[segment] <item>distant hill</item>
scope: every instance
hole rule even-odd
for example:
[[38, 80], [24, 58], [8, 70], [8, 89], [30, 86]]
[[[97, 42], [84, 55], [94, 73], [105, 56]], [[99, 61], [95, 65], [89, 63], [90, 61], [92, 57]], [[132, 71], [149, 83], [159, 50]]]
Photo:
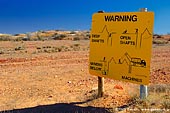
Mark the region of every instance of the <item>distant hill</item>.
[[[12, 35], [8, 34], [0, 34], [0, 41], [36, 41], [41, 40], [39, 41], [52, 40], [88, 40], [90, 37], [90, 31], [69, 31], [55, 30], [41, 31], [43, 30], [40, 31], [32, 32], [31, 33], [19, 34]], [[153, 37], [153, 43], [156, 44], [168, 44], [170, 41], [170, 35], [162, 35], [154, 34]]]
[[153, 36], [153, 44], [169, 44], [170, 42], [170, 35], [160, 35], [156, 34], [154, 35]]
[[21, 34], [10, 35], [8, 34], [0, 34], [0, 41], [30, 41], [45, 40], [88, 40], [90, 35], [90, 32], [88, 31], [66, 31], [54, 30], [51, 30], [47, 31], [38, 31], [29, 33]]

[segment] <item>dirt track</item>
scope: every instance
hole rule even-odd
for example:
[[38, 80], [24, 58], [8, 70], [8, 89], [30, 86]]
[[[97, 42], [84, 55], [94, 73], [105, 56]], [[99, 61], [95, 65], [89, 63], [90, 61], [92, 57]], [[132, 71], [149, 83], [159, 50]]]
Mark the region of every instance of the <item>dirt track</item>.
[[[108, 79], [105, 80], [105, 97], [97, 99], [99, 101], [90, 101], [96, 98], [97, 90], [97, 77], [93, 76], [88, 73], [88, 62], [89, 50], [84, 51], [72, 51], [52, 53], [39, 53], [31, 55], [28, 53], [23, 53], [17, 56], [18, 53], [13, 57], [2, 55], [0, 59], [0, 111], [6, 110], [21, 109], [20, 111], [24, 110], [23, 108], [31, 108], [34, 112], [34, 107], [44, 105], [44, 109], [54, 109], [54, 111], [62, 112], [62, 110], [67, 109], [75, 109], [78, 111], [82, 106], [84, 111], [89, 110], [94, 111], [94, 109], [103, 112], [108, 112], [103, 108], [108, 108], [112, 106], [121, 106], [128, 102], [131, 95], [133, 95], [139, 86], [134, 84], [121, 82]], [[155, 83], [164, 84], [170, 84], [170, 46], [157, 46], [153, 48], [152, 62], [151, 69], [151, 84], [157, 84]], [[58, 107], [63, 103], [64, 107]], [[25, 109], [25, 112], [30, 112], [26, 109]], [[91, 108], [86, 107], [91, 105]], [[67, 108], [67, 105], [71, 107]], [[13, 112], [18, 112], [14, 110]], [[55, 105], [55, 109], [53, 108]]]

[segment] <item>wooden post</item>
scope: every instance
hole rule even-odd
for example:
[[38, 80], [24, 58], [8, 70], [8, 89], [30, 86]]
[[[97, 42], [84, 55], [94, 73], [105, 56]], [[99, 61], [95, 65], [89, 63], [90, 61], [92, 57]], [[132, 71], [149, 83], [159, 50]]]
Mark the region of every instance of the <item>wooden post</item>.
[[[148, 89], [146, 85], [140, 85], [140, 99], [146, 99], [148, 95]], [[142, 8], [141, 7], [140, 12], [147, 12], [147, 8]]]
[[[98, 77], [98, 97], [103, 97], [104, 93], [104, 77]], [[98, 13], [104, 13], [104, 11], [98, 11]]]
[[98, 97], [103, 97], [104, 93], [104, 77], [98, 77]]

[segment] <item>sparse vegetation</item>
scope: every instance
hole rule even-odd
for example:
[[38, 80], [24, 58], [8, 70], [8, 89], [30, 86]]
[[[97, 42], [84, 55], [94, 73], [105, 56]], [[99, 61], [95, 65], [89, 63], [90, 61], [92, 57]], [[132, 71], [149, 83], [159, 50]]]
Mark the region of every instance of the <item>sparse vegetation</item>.
[[166, 113], [166, 110], [170, 110], [170, 97], [167, 95], [170, 95], [170, 89], [169, 85], [165, 84], [154, 84], [149, 86], [149, 95], [146, 100], [145, 98], [144, 100], [139, 99], [139, 96], [136, 95], [132, 96], [130, 100], [129, 99], [130, 106], [127, 108], [125, 109], [129, 109], [133, 110], [131, 111], [132, 113], [136, 111], [137, 112], [145, 113], [146, 111], [146, 109], [148, 113], [151, 113], [152, 111], [156, 112], [160, 112], [159, 113], [163, 111], [164, 109]]
[[[150, 113], [153, 109], [152, 113], [162, 113], [165, 112], [160, 110], [170, 109], [170, 96], [169, 75], [169, 49], [163, 42], [162, 46], [156, 46], [159, 44], [155, 44], [156, 48], [157, 49], [153, 48], [153, 53], [151, 70], [151, 83], [148, 87], [149, 91], [149, 97], [145, 100], [140, 100], [139, 95], [137, 90], [138, 86], [134, 85], [129, 85], [129, 83], [118, 82], [105, 79], [105, 88], [106, 92], [102, 98], [97, 98], [97, 89], [95, 89], [97, 85], [97, 81], [96, 77], [89, 75], [88, 71], [89, 41], [84, 39], [89, 35], [85, 32], [81, 32], [78, 34], [72, 35], [68, 34], [71, 32], [63, 33], [66, 37], [62, 37], [60, 41], [58, 37], [57, 39], [53, 41], [53, 37], [57, 36], [63, 32], [58, 30], [54, 32], [39, 32], [40, 39], [33, 33], [29, 33], [29, 40], [25, 40], [18, 34], [15, 36], [10, 36], [9, 41], [0, 42], [0, 64], [1, 62], [0, 70], [1, 78], [0, 87], [1, 85], [0, 94], [0, 112], [11, 109], [15, 112], [16, 109], [24, 109], [36, 106], [35, 108], [39, 108], [39, 105], [43, 106], [52, 106], [52, 108], [56, 108], [59, 106], [53, 103], [58, 103], [62, 105], [66, 103], [74, 103], [76, 104], [67, 104], [68, 106], [73, 107], [73, 105], [77, 108], [77, 107], [82, 106], [82, 108], [94, 109], [94, 111], [99, 108], [107, 112], [119, 112], [119, 111], [135, 113]], [[122, 89], [114, 89], [113, 85], [118, 83], [118, 84], [122, 85]], [[79, 38], [77, 41], [73, 41], [75, 36]], [[165, 39], [159, 38], [155, 40], [163, 40]], [[45, 40], [43, 41], [37, 41], [39, 40]], [[159, 58], [159, 61], [155, 60]], [[1, 108], [5, 106], [5, 109]], [[137, 93], [136, 95], [132, 93]]]
[[0, 41], [10, 41], [11, 40], [11, 36], [7, 35], [3, 35], [1, 36], [0, 37]]
[[[163, 101], [161, 104], [161, 108], [164, 109], [169, 109], [170, 111], [170, 101]], [[170, 99], [169, 98], [169, 100], [170, 100]]]
[[38, 51], [38, 53], [44, 53], [42, 52], [48, 53], [61, 52], [72, 51], [76, 51], [80, 50], [80, 44], [74, 44], [69, 47], [67, 46], [58, 46], [60, 47], [56, 46], [48, 46], [36, 47], [36, 48]]
[[162, 85], [158, 84], [153, 84], [155, 85], [150, 85], [149, 88], [149, 92], [158, 93], [170, 93], [170, 86], [165, 84], [160, 84]]
[[163, 38], [163, 36], [158, 34], [154, 34], [153, 37], [156, 38]]
[[17, 38], [13, 40], [15, 41], [23, 41], [24, 38], [22, 37], [17, 37]]
[[70, 34], [76, 34], [76, 32], [75, 31], [71, 31]]
[[4, 54], [4, 52], [2, 51], [0, 51], [0, 54]]
[[157, 44], [160, 45], [164, 44], [168, 44], [168, 41], [166, 40], [160, 40], [156, 39], [158, 40], [153, 40], [153, 44]]
[[73, 41], [77, 41], [81, 39], [77, 36], [73, 38]]
[[87, 31], [81, 31], [75, 32], [77, 31], [72, 31], [69, 33], [65, 31], [54, 30], [52, 31], [46, 31], [38, 30], [40, 31], [30, 33], [20, 34], [9, 35], [5, 34], [7, 35], [3, 34], [5, 35], [0, 35], [0, 41], [38, 41], [53, 40], [61, 40], [65, 39], [69, 40], [72, 39], [76, 41], [77, 40], [88, 40], [89, 38], [89, 32]]
[[37, 47], [38, 50], [42, 48], [41, 47]]
[[25, 48], [21, 46], [19, 46], [15, 48], [15, 51], [22, 50], [26, 49]]
[[75, 48], [76, 47], [80, 46], [80, 44], [74, 44]]
[[57, 40], [61, 40], [67, 36], [64, 34], [56, 34], [58, 35], [54, 35], [56, 36], [52, 39]]

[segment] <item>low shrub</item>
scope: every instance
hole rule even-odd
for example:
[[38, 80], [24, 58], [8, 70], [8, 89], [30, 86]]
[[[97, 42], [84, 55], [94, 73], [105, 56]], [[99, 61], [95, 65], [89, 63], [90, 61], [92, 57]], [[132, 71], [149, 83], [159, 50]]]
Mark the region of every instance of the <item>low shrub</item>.
[[58, 34], [56, 35], [55, 35], [53, 39], [56, 40], [61, 40], [67, 36], [64, 34]]
[[4, 54], [4, 52], [2, 51], [0, 51], [0, 54]]
[[77, 36], [73, 38], [73, 41], [77, 41], [81, 39]]
[[24, 47], [20, 46], [19, 46], [15, 48], [15, 51], [22, 50], [24, 50]]
[[168, 41], [166, 40], [153, 40], [153, 44], [168, 44]]

